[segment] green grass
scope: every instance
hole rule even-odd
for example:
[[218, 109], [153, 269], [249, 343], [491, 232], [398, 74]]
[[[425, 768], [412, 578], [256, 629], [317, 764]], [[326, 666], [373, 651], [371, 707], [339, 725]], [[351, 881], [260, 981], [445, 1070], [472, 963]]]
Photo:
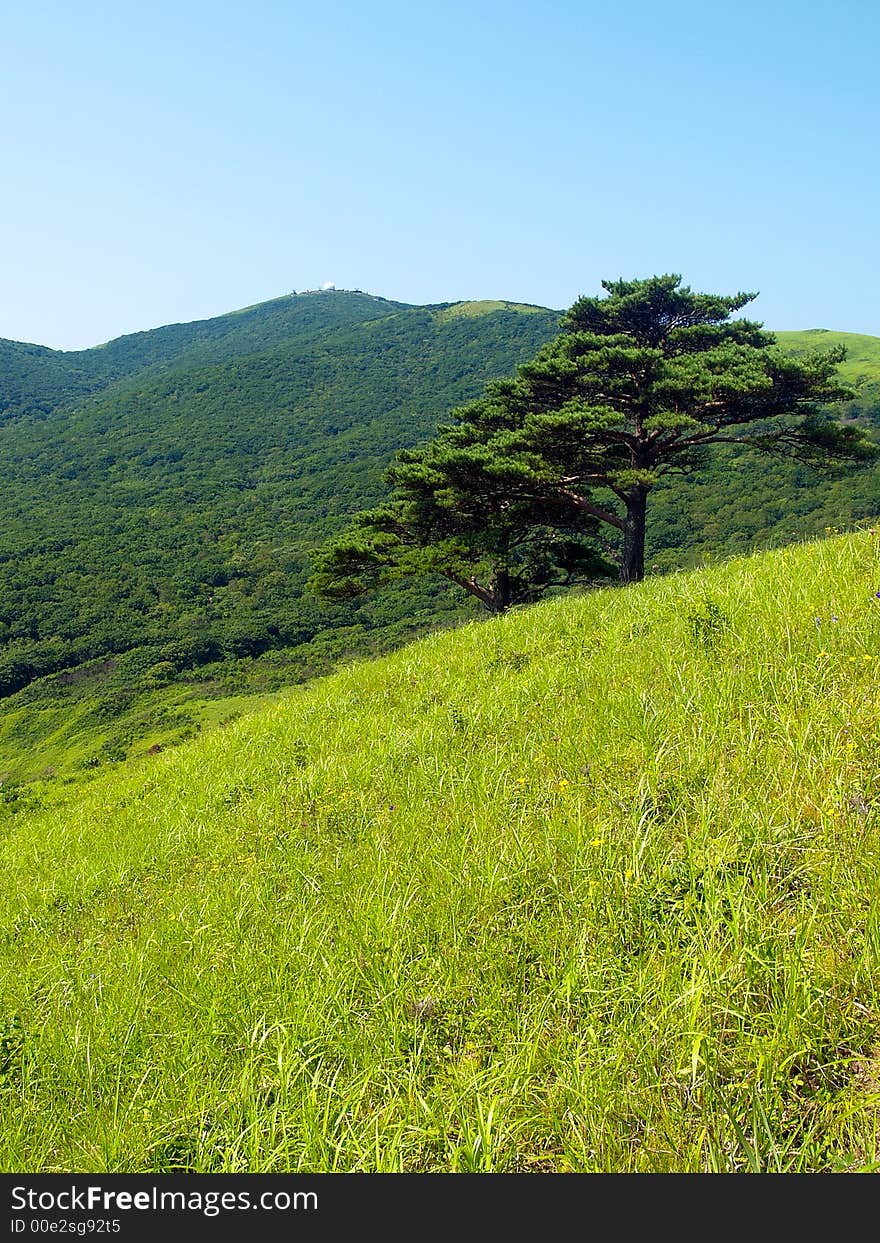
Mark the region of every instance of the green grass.
[[880, 337], [820, 329], [802, 331], [783, 331], [775, 334], [779, 343], [788, 351], [796, 355], [819, 349], [829, 349], [841, 343], [847, 347], [847, 358], [840, 367], [840, 375], [847, 382], [852, 384], [880, 382]]
[[8, 792], [27, 783], [39, 783], [41, 796], [52, 796], [49, 787], [56, 782], [68, 783], [142, 755], [180, 745], [203, 729], [226, 724], [243, 713], [273, 702], [279, 692], [327, 673], [366, 651], [375, 655], [397, 648], [428, 628], [418, 614], [404, 623], [367, 635], [340, 630], [292, 648], [272, 650], [254, 658], [226, 659], [192, 670], [178, 671], [169, 663], [155, 662], [151, 653], [135, 652], [87, 663], [37, 680], [22, 690], [4, 698], [0, 715], [0, 785]]
[[152, 691], [139, 691], [130, 698], [127, 691], [104, 686], [96, 679], [85, 687], [82, 696], [58, 694], [47, 702], [40, 702], [47, 683], [58, 683], [57, 676], [6, 700], [0, 723], [0, 751], [6, 764], [0, 772], [0, 787], [17, 788], [25, 784], [75, 780], [81, 774], [181, 744], [203, 729], [221, 725], [275, 698], [271, 693], [225, 694], [211, 683], [178, 684]]
[[491, 314], [500, 311], [515, 311], [526, 314], [547, 314], [547, 309], [536, 305], [505, 301], [493, 300], [476, 300], [455, 303], [436, 312], [434, 317], [439, 323], [462, 318], [473, 318]]
[[194, 741], [64, 790], [65, 805], [40, 809], [26, 798], [0, 806], [2, 1009], [0, 1013], [0, 1165], [10, 1170], [780, 1171], [874, 1169], [880, 1161], [880, 911], [877, 876], [880, 845], [880, 543], [865, 532], [577, 598], [573, 596], [423, 640], [381, 660], [354, 665]]

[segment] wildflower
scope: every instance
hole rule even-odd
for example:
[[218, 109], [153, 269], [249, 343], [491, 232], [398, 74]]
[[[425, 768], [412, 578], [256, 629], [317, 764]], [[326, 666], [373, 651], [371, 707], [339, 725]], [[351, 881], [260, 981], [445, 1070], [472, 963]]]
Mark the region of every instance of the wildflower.
[[564, 790], [568, 788], [570, 784], [568, 780], [563, 778], [559, 781], [558, 785], [560, 790]]
[[597, 836], [591, 839], [590, 846], [596, 847], [602, 844], [602, 840], [601, 836]]

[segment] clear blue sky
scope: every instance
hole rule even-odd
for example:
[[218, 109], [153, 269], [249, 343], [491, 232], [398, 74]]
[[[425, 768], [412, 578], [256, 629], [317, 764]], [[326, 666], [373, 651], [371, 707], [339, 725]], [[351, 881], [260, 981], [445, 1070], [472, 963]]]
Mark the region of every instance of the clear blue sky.
[[773, 328], [826, 327], [880, 334], [880, 251], [876, 242], [880, 188], [880, 6], [873, 0], [739, 0], [712, 6], [706, 0], [517, 2], [356, 0], [219, 4], [196, 0], [32, 2], [6, 7], [1, 28], [0, 336], [74, 349], [162, 323], [205, 317], [329, 280], [412, 303], [498, 297], [562, 307], [606, 278], [679, 270], [692, 285], [714, 291], [761, 290], [755, 313]]

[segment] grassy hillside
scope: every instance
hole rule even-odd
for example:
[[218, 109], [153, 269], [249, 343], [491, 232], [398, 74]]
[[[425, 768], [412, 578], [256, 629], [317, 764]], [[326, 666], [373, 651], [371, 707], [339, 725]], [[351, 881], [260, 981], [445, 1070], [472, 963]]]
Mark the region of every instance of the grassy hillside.
[[272, 708], [77, 789], [54, 787], [55, 807], [11, 799], [1, 811], [3, 1012], [0, 1016], [1, 1163], [8, 1170], [824, 1170], [877, 1168], [880, 1095], [880, 695], [880, 540], [867, 532], [649, 581], [636, 588], [565, 598], [429, 639], [290, 693]]
[[439, 310], [435, 314], [437, 319], [442, 322], [458, 318], [475, 318], [502, 310], [510, 310], [528, 314], [544, 314], [547, 309], [531, 304], [514, 303], [494, 300], [478, 300], [455, 303]]
[[847, 357], [840, 369], [841, 376], [850, 384], [880, 384], [880, 338], [861, 334], [836, 332], [825, 329], [813, 329], [804, 331], [785, 331], [776, 333], [779, 344], [795, 355], [807, 353], [817, 349], [826, 349], [843, 344], [847, 350]]
[[[5, 481], [0, 493], [0, 779], [10, 784], [51, 772], [60, 775], [175, 742], [223, 710], [218, 704], [302, 681], [353, 655], [386, 651], [420, 632], [474, 615], [443, 580], [405, 584], [351, 605], [328, 607], [302, 595], [312, 549], [382, 493], [381, 472], [396, 449], [425, 439], [451, 408], [477, 394], [486, 379], [509, 372], [555, 331], [556, 312], [492, 300], [415, 308], [352, 291], [284, 297], [208, 321], [164, 327], [74, 354], [0, 341], [0, 473]], [[656, 491], [649, 516], [649, 562], [664, 571], [847, 526], [875, 512], [880, 467], [826, 481], [796, 465], [720, 452], [710, 469]], [[853, 341], [853, 380], [865, 379], [851, 413], [880, 423], [880, 384], [871, 383], [873, 364], [880, 370], [880, 339], [816, 331], [780, 336], [788, 348]]]

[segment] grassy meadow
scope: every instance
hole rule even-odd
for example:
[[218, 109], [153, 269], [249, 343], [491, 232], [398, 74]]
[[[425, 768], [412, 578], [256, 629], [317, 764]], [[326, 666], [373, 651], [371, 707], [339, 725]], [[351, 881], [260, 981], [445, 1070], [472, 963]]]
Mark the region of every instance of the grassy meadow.
[[55, 789], [55, 805], [1, 804], [0, 1166], [9, 1171], [872, 1171], [880, 1165], [880, 597], [880, 539], [869, 530], [611, 590], [566, 598], [429, 637], [382, 659], [353, 665], [180, 746]]
[[839, 370], [844, 382], [856, 385], [880, 383], [880, 341], [876, 336], [822, 329], [810, 329], [798, 331], [782, 331], [774, 333], [780, 345], [795, 356], [806, 354], [816, 350], [826, 350], [842, 344], [847, 348], [847, 356]]

